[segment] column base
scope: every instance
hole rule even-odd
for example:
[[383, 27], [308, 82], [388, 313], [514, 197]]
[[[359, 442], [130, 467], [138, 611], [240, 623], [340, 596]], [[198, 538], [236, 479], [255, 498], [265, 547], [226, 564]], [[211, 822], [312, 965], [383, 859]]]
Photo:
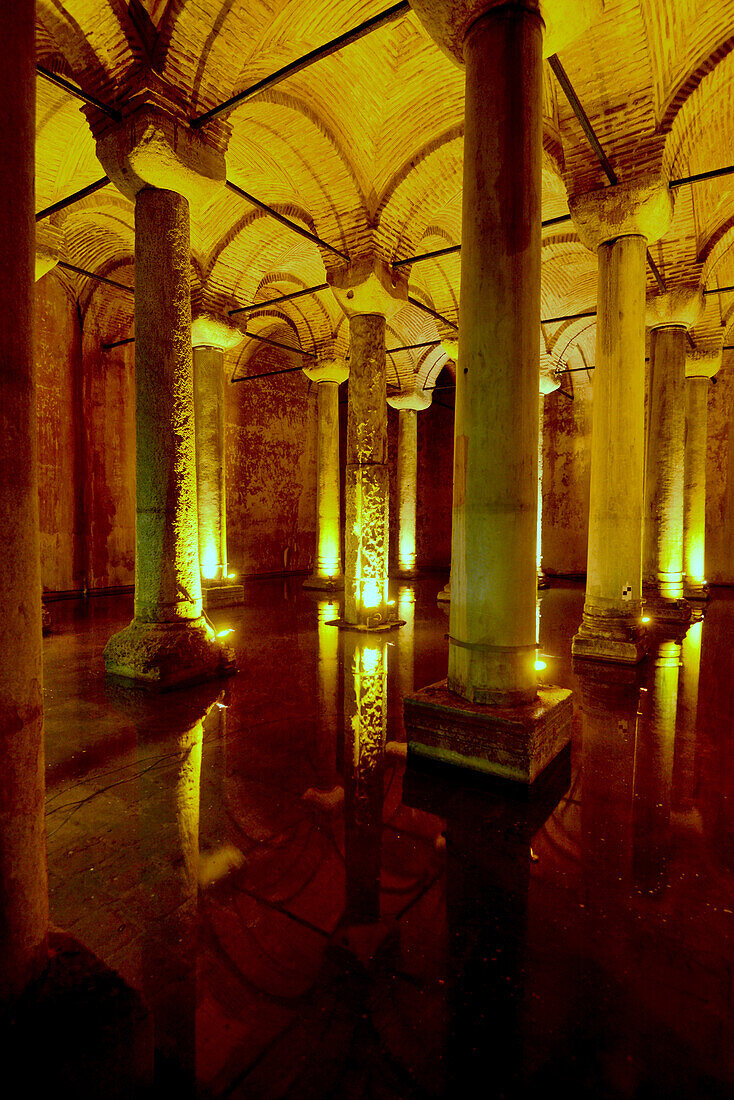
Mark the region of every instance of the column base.
[[404, 698], [404, 710], [409, 759], [412, 755], [530, 785], [570, 741], [573, 709], [570, 690], [557, 687], [541, 686], [534, 702], [515, 707], [487, 706], [470, 702], [448, 690], [447, 681], [443, 680]]
[[709, 592], [708, 585], [704, 583], [695, 583], [684, 581], [684, 595], [686, 600], [690, 602], [704, 603], [708, 600]]
[[335, 626], [342, 630], [364, 633], [382, 633], [391, 631], [405, 625], [405, 620], [393, 619], [371, 626], [363, 624], [354, 624], [342, 619], [334, 619], [325, 624]]
[[161, 690], [200, 682], [233, 674], [237, 670], [233, 652], [216, 640], [213, 630], [200, 618], [192, 621], [172, 623], [153, 623], [134, 620], [122, 631], [110, 638], [104, 652], [104, 657], [107, 675], [135, 681]]
[[244, 603], [244, 586], [240, 584], [215, 583], [202, 586], [202, 595], [203, 607], [208, 610], [230, 606], [240, 605]]
[[317, 574], [313, 574], [306, 578], [303, 582], [302, 588], [321, 591], [341, 591], [344, 587], [344, 579], [343, 574], [330, 577]]
[[451, 591], [450, 580], [444, 587], [437, 595], [437, 601], [440, 602], [450, 603], [451, 599]]
[[608, 661], [634, 665], [644, 658], [648, 647], [647, 634], [637, 618], [626, 618], [620, 615], [606, 616], [589, 615], [585, 612], [578, 633], [572, 639], [571, 656], [589, 660]]
[[404, 570], [399, 570], [395, 571], [390, 574], [391, 578], [409, 581], [415, 580], [418, 576], [418, 569], [406, 569]]
[[643, 591], [643, 603], [644, 613], [652, 619], [652, 627], [657, 622], [679, 624], [685, 624], [690, 621], [692, 609], [687, 600], [682, 598], [677, 599], [664, 597], [652, 589]]
[[[154, 1022], [139, 993], [70, 935], [53, 931], [49, 937], [49, 962], [43, 975], [26, 991], [6, 1022], [4, 1038], [7, 1043], [3, 1068], [10, 1080], [23, 1081], [24, 1092], [41, 1096], [124, 1097], [153, 1095], [154, 1053]], [[43, 1056], [39, 1058], [39, 1042], [42, 1037]]]
[[544, 573], [539, 572], [537, 576], [537, 589], [544, 589], [549, 587], [549, 581]]

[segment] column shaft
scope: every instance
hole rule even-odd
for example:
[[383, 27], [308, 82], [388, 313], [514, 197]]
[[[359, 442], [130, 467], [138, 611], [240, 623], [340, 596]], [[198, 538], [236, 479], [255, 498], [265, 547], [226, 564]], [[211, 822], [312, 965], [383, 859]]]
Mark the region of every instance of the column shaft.
[[538, 433], [538, 484], [537, 509], [536, 566], [539, 585], [544, 580], [541, 567], [542, 559], [542, 517], [543, 471], [544, 423], [545, 400], [542, 393], [539, 397]]
[[687, 591], [692, 595], [703, 595], [705, 576], [706, 467], [708, 399], [708, 392], [710, 381], [708, 377], [691, 377], [686, 380], [684, 490], [683, 566]]
[[400, 409], [399, 414], [397, 468], [398, 492], [398, 565], [400, 573], [411, 573], [415, 570], [416, 554], [417, 457], [417, 411], [413, 409]]
[[682, 326], [668, 326], [652, 329], [650, 343], [649, 423], [646, 450], [643, 561], [643, 584], [654, 599], [678, 601], [682, 596], [683, 493], [684, 467], [686, 329]]
[[317, 521], [318, 526], [317, 573], [324, 578], [337, 578], [341, 575], [340, 522], [339, 423], [339, 388], [337, 382], [325, 381], [317, 383], [318, 424]]
[[225, 462], [226, 439], [224, 353], [223, 348], [212, 346], [201, 346], [193, 348], [193, 379], [194, 393], [199, 552], [202, 576], [208, 580], [225, 580], [227, 575]]
[[466, 79], [464, 181], [462, 227], [462, 274], [455, 428], [450, 637], [448, 687], [474, 702], [511, 705], [532, 700], [536, 693], [535, 648], [537, 461], [540, 291], [542, 116], [542, 21], [527, 9], [502, 8], [489, 13], [472, 26], [465, 43]]
[[[646, 240], [642, 235], [629, 235], [601, 244], [598, 250], [598, 304], [592, 440], [588, 559], [586, 595], [582, 628], [574, 640], [574, 653], [635, 662], [640, 655], [637, 644], [641, 614], [641, 561], [644, 437], [645, 334], [645, 286]], [[596, 645], [594, 639], [600, 639], [598, 652], [588, 652]]]
[[385, 334], [385, 318], [379, 314], [361, 314], [350, 318], [350, 368], [346, 481], [345, 559], [345, 621], [357, 625], [376, 625], [387, 621], [388, 504], [387, 427]]
[[33, 342], [35, 246], [34, 189], [35, 107], [35, 6], [32, 0], [17, 0], [3, 12], [3, 28], [7, 51], [0, 77], [0, 112], [5, 140], [3, 201], [0, 207], [0, 321], [3, 336], [0, 345], [0, 513], [3, 533], [2, 606], [0, 645], [3, 656], [0, 679], [0, 1005], [9, 1005], [45, 964], [48, 915], [45, 842], [41, 608], [35, 373]]

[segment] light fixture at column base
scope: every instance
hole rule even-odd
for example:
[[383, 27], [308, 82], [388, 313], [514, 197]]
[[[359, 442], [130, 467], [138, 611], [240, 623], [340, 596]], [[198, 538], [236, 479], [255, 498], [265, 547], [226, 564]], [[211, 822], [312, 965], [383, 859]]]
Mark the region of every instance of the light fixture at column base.
[[161, 690], [192, 684], [233, 674], [237, 667], [233, 652], [216, 639], [213, 631], [203, 618], [172, 623], [153, 623], [134, 620], [124, 629], [110, 638], [104, 652], [104, 657], [107, 675], [132, 681]]
[[549, 587], [549, 581], [547, 577], [543, 573], [539, 572], [537, 576], [537, 589], [544, 589]]
[[202, 582], [202, 593], [203, 607], [208, 610], [244, 604], [244, 588], [243, 584], [220, 582]]
[[303, 588], [321, 591], [341, 591], [344, 587], [344, 579], [343, 574], [332, 576], [327, 576], [314, 574], [307, 577], [303, 582]]
[[356, 624], [351, 623], [343, 619], [335, 619], [327, 622], [326, 625], [332, 625], [337, 627], [342, 630], [369, 634], [389, 632], [405, 625], [405, 620], [397, 619], [392, 619], [385, 622], [374, 625]]
[[514, 707], [489, 706], [473, 703], [448, 690], [447, 681], [443, 680], [403, 698], [409, 763], [411, 756], [428, 758], [449, 765], [496, 776], [526, 785], [534, 782], [570, 741], [573, 709], [570, 690], [547, 686], [539, 687], [537, 697], [533, 702]]
[[447, 583], [442, 590], [440, 590], [437, 596], [437, 601], [440, 602], [450, 603], [451, 599], [451, 591], [450, 582]]
[[664, 597], [651, 590], [643, 592], [643, 611], [645, 616], [649, 616], [651, 620], [650, 626], [654, 628], [657, 623], [674, 624], [687, 624], [691, 617], [691, 607], [687, 600], [682, 598], [675, 599]]
[[586, 614], [579, 629], [572, 641], [571, 650], [573, 657], [589, 660], [606, 661], [628, 664], [636, 664], [646, 656], [648, 645], [647, 634], [643, 627], [632, 620], [626, 626], [623, 620], [615, 619], [615, 626], [588, 624]]

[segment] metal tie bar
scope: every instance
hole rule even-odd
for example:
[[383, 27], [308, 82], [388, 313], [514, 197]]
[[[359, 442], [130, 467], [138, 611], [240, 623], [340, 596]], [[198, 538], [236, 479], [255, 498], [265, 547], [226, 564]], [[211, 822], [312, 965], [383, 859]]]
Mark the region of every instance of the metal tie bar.
[[39, 222], [54, 213], [67, 207], [105, 187], [110, 183], [110, 179], [105, 175], [100, 179], [92, 183], [78, 191], [42, 210], [35, 214], [35, 221]]
[[244, 376], [230, 379], [230, 384], [241, 382], [245, 382], [272, 376], [298, 372], [302, 372], [302, 367], [292, 367], [261, 373], [254, 375]]
[[219, 115], [229, 110], [260, 92], [305, 69], [316, 62], [339, 51], [346, 46], [401, 17], [410, 11], [410, 3], [401, 2], [367, 20], [363, 23], [304, 55], [300, 58], [288, 64], [217, 106], [190, 120], [190, 125], [197, 130]]
[[325, 290], [329, 288], [329, 284], [325, 283], [317, 286], [307, 288], [288, 294], [283, 295], [257, 303], [252, 303], [248, 305], [235, 308], [228, 311], [230, 317], [240, 313], [256, 311], [274, 305], [293, 300]]
[[127, 285], [121, 284], [109, 278], [87, 270], [67, 262], [59, 260], [58, 266], [75, 273], [101, 282], [134, 295], [134, 288]]
[[51, 83], [59, 87], [73, 96], [96, 107], [113, 120], [119, 122], [123, 119], [120, 112], [104, 103], [94, 96], [86, 92], [63, 77], [50, 71], [38, 63], [35, 68], [41, 76]]
[[343, 259], [349, 262], [349, 256], [324, 241], [320, 238], [279, 213], [232, 182], [227, 179], [226, 187], [256, 207], [260, 209], [281, 224], [314, 243], [324, 248]]
[[458, 330], [458, 325], [423, 303], [413, 297], [408, 296], [407, 301], [414, 306], [429, 315], [454, 329]]

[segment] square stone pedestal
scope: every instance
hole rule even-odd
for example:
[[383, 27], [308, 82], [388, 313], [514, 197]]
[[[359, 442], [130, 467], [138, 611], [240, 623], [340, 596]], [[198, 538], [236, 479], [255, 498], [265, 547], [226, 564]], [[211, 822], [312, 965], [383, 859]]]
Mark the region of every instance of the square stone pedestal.
[[217, 584], [209, 586], [203, 586], [202, 592], [203, 607], [207, 610], [237, 605], [241, 605], [244, 601], [244, 587], [240, 584]]
[[591, 628], [583, 623], [573, 638], [571, 650], [573, 656], [583, 659], [616, 662], [624, 664], [636, 664], [645, 657], [648, 647], [647, 632], [641, 627], [631, 625], [626, 629], [617, 629]]
[[409, 758], [412, 754], [526, 784], [532, 783], [570, 740], [573, 709], [570, 690], [556, 687], [540, 687], [535, 702], [516, 707], [487, 706], [470, 702], [447, 689], [447, 682], [443, 680], [404, 698], [404, 710]]

